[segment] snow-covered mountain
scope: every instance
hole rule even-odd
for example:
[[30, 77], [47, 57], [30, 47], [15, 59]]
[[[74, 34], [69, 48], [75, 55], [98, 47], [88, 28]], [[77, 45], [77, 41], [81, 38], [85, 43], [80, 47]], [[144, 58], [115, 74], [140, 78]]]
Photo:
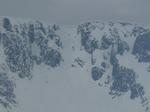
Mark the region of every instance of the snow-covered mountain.
[[76, 112], [150, 112], [150, 106], [149, 102], [150, 94], [149, 82], [150, 78], [150, 26], [134, 24], [122, 22], [115, 23], [111, 22], [100, 22], [102, 21], [87, 22], [76, 25], [69, 26], [65, 25], [48, 24], [38, 21], [16, 19], [8, 17], [1, 17], [0, 22], [0, 112]]

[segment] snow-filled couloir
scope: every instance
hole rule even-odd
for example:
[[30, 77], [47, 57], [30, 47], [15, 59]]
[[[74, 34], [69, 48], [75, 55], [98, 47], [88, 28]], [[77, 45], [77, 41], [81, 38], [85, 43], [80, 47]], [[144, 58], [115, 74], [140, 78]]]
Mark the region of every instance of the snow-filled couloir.
[[48, 24], [38, 21], [16, 19], [8, 17], [1, 17], [0, 22], [0, 112], [76, 112], [150, 112], [150, 106], [149, 102], [150, 92], [149, 84], [150, 74], [150, 26], [121, 22], [103, 22], [99, 21], [87, 22], [76, 25], [64, 25]]

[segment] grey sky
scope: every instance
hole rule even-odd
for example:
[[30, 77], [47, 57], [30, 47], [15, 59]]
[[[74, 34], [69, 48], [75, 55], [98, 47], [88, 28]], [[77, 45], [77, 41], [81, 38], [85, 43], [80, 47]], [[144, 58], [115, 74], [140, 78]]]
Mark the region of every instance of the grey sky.
[[1, 0], [0, 3], [0, 16], [9, 16], [23, 18], [37, 19], [48, 22], [52, 23], [65, 24], [74, 24], [89, 20], [94, 20], [115, 21], [130, 21], [144, 23], [150, 23], [150, 1], [148, 0]]

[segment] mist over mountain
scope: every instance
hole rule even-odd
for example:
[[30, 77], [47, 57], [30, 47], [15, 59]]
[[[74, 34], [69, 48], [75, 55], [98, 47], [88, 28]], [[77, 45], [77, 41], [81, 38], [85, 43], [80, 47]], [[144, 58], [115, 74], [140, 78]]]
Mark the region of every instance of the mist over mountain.
[[7, 17], [1, 17], [0, 22], [0, 109], [3, 112], [67, 112], [124, 112], [150, 112], [150, 106], [149, 102], [150, 92], [149, 86], [150, 72], [150, 26], [148, 26], [122, 22], [113, 22], [91, 21], [82, 23], [78, 25], [66, 25], [46, 24], [42, 22], [34, 20], [24, 20]]

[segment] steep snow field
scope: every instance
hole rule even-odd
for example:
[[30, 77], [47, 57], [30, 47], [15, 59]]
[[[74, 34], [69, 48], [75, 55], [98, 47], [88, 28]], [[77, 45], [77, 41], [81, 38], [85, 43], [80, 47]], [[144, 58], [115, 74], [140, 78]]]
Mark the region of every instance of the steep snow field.
[[49, 25], [38, 21], [24, 20], [7, 17], [1, 17], [0, 22], [0, 112], [150, 112], [149, 102], [150, 92], [149, 84], [150, 74], [150, 30], [149, 26], [126, 23], [101, 22], [99, 21], [88, 22], [82, 23], [77, 26], [61, 26], [54, 24]]

